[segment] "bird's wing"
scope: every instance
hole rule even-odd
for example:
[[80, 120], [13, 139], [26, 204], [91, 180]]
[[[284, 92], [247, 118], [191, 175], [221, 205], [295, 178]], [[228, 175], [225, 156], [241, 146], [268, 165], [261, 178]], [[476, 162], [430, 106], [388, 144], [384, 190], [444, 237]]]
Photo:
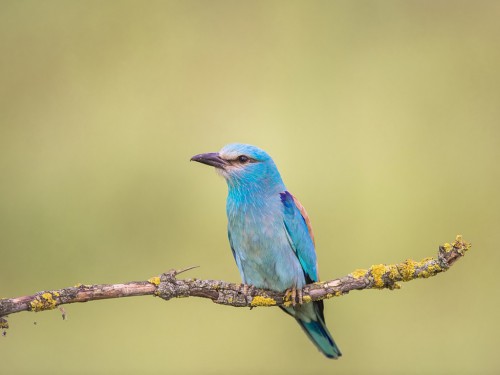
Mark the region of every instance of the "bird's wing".
[[228, 229], [228, 237], [232, 253], [235, 260], [237, 264], [237, 266], [241, 273], [242, 268], [241, 267], [241, 261], [239, 257], [236, 253], [233, 244], [231, 234], [231, 233]]
[[314, 233], [313, 233], [311, 221], [305, 209], [298, 199], [294, 196], [292, 195], [295, 204], [297, 208], [301, 214], [307, 226], [308, 232], [313, 242], [314, 248], [315, 246], [315, 242]]
[[280, 193], [281, 199], [284, 206], [284, 222], [286, 231], [290, 241], [290, 244], [297, 256], [306, 276], [306, 282], [315, 282], [319, 280], [317, 263], [315, 250], [314, 237], [310, 221], [305, 209], [295, 197], [287, 191]]

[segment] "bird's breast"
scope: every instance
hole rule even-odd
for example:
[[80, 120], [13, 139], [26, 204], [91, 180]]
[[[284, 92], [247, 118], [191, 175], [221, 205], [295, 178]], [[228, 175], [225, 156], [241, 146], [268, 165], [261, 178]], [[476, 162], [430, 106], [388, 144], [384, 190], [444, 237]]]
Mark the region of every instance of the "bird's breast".
[[228, 230], [231, 239], [231, 243], [242, 278], [245, 283], [258, 287], [279, 290], [284, 290], [292, 286], [302, 284], [303, 272], [299, 262], [290, 244], [284, 225], [283, 208], [279, 196], [257, 202], [232, 202], [228, 200], [227, 212], [228, 216]]

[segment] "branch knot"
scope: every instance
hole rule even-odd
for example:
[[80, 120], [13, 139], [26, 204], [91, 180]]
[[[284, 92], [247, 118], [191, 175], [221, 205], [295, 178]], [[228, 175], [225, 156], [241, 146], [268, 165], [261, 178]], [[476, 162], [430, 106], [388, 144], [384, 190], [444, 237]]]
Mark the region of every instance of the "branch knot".
[[172, 298], [189, 295], [189, 288], [182, 288], [182, 281], [176, 279], [176, 276], [179, 272], [176, 270], [172, 269], [160, 275], [160, 282], [154, 294], [165, 300], [169, 300]]
[[464, 256], [466, 251], [470, 249], [471, 245], [470, 243], [464, 242], [461, 235], [457, 235], [455, 240], [452, 244], [446, 243], [439, 247], [439, 251], [438, 256], [439, 265], [445, 270], [452, 266], [457, 260]]

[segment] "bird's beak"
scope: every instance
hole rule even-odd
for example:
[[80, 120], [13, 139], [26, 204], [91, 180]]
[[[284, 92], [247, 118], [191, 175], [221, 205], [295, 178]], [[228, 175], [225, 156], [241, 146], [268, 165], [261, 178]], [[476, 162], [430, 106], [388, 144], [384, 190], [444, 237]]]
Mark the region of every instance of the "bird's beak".
[[215, 168], [224, 169], [229, 163], [225, 160], [220, 157], [219, 153], [205, 153], [203, 154], [199, 154], [194, 156], [189, 160], [194, 161], [215, 167]]

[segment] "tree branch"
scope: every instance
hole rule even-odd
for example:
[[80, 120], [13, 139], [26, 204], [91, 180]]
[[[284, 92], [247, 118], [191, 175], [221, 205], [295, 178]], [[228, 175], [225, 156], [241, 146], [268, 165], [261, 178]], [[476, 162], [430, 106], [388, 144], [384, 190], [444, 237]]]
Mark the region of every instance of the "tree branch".
[[[289, 306], [293, 304], [291, 294], [255, 288], [244, 285], [215, 280], [203, 280], [191, 279], [177, 280], [175, 276], [189, 269], [178, 271], [172, 270], [148, 280], [121, 284], [79, 285], [72, 287], [50, 291], [42, 291], [32, 295], [5, 299], [0, 299], [0, 328], [5, 329], [9, 327], [5, 316], [23, 311], [43, 311], [53, 309], [60, 305], [104, 299], [150, 295], [157, 296], [165, 300], [184, 297], [196, 297], [207, 298], [218, 304], [240, 307], [275, 306]], [[372, 266], [368, 269], [358, 269], [347, 275], [337, 279], [310, 284], [303, 287], [302, 298], [304, 303], [341, 296], [352, 290], [375, 289], [400, 289], [398, 282], [404, 282], [420, 278], [427, 278], [447, 270], [470, 249], [471, 245], [463, 241], [460, 234], [453, 243], [440, 246], [437, 258], [425, 258], [419, 262], [409, 259], [401, 263], [388, 265], [381, 264]]]

